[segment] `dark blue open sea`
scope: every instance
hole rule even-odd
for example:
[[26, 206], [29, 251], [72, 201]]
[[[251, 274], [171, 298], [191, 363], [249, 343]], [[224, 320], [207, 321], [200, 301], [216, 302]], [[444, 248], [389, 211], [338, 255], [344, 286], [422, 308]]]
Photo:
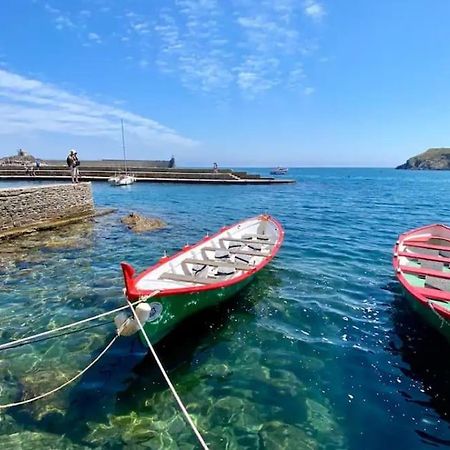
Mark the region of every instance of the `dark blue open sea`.
[[[287, 237], [277, 257], [251, 286], [230, 302], [190, 320], [157, 347], [169, 374], [211, 449], [348, 449], [355, 450], [444, 448], [450, 446], [450, 345], [409, 310], [400, 294], [391, 265], [391, 250], [399, 232], [433, 222], [450, 223], [450, 172], [413, 172], [382, 169], [297, 169], [288, 174], [299, 181], [294, 185], [264, 186], [231, 186], [142, 184], [117, 189], [104, 184], [93, 184], [96, 206], [117, 208], [119, 212], [85, 223], [0, 244], [0, 343], [106, 311], [123, 304], [120, 260], [127, 260], [141, 270], [159, 259], [165, 250], [170, 253], [225, 225], [264, 212], [275, 215], [285, 227]], [[25, 407], [0, 411], [0, 449], [193, 449], [199, 447], [153, 362], [137, 338], [119, 340], [95, 368], [66, 390]], [[89, 363], [113, 337], [115, 327], [108, 321], [101, 326], [47, 341], [0, 352], [0, 404], [37, 395], [65, 381]], [[159, 217], [169, 224], [166, 230], [136, 236], [120, 223], [120, 218], [131, 211]]]

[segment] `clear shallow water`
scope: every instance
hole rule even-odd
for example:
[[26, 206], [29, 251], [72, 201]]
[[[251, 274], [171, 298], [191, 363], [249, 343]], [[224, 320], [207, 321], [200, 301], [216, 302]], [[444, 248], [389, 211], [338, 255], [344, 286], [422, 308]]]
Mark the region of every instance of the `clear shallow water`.
[[[100, 207], [117, 207], [118, 213], [97, 219], [94, 224], [80, 225], [22, 239], [20, 246], [0, 245], [0, 343], [122, 305], [120, 260], [128, 260], [140, 271], [159, 258], [166, 249], [169, 254], [226, 224], [266, 211], [274, 215], [285, 225], [286, 240], [278, 256], [250, 287], [233, 300], [186, 323], [159, 346], [159, 352], [179, 392], [211, 448], [308, 449], [409, 449], [450, 446], [450, 373], [449, 344], [411, 312], [399, 294], [391, 266], [391, 249], [399, 232], [432, 222], [450, 222], [448, 195], [450, 173], [428, 172], [404, 172], [376, 169], [298, 169], [289, 173], [300, 181], [294, 186], [190, 186], [139, 184], [122, 189], [94, 183], [95, 202]], [[196, 448], [196, 442], [152, 362], [136, 339], [122, 339], [95, 369], [65, 391], [26, 407], [0, 412], [0, 448], [130, 448]], [[114, 328], [108, 323], [79, 333], [0, 353], [0, 403], [4, 403], [44, 392], [76, 373], [101, 351], [113, 336]], [[130, 211], [162, 217], [170, 227], [152, 234], [133, 235], [118, 220]]]

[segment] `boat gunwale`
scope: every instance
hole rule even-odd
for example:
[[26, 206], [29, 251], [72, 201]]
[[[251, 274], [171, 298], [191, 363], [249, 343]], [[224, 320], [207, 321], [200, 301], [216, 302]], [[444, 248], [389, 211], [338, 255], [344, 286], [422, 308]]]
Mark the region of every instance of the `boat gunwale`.
[[[435, 228], [442, 228], [450, 232], [450, 227], [443, 224], [437, 223], [417, 228], [401, 234], [394, 246], [393, 251], [393, 259], [392, 261], [396, 276], [403, 288], [417, 301], [430, 310], [435, 311], [436, 306], [429, 304], [434, 300], [427, 297], [419, 291], [419, 288], [415, 288], [405, 277], [402, 271], [402, 267], [400, 265], [400, 257], [409, 257], [402, 252], [399, 252], [400, 245], [408, 245], [404, 241], [414, 234]], [[450, 320], [450, 313], [445, 318]], [[410, 258], [414, 258], [414, 254], [411, 254]], [[450, 293], [446, 292], [449, 294], [449, 298], [448, 302], [450, 302]], [[443, 256], [439, 260], [445, 259]]]
[[[276, 255], [284, 239], [284, 230], [280, 222], [270, 215], [261, 215], [248, 218], [234, 224], [220, 228], [216, 233], [210, 236], [206, 236], [193, 245], [186, 245], [180, 251], [169, 257], [163, 257], [155, 264], [134, 277], [127, 275], [124, 269], [125, 287], [125, 295], [131, 300], [136, 300], [144, 296], [152, 294], [156, 289], [140, 289], [136, 288], [136, 284], [145, 276], [163, 265], [201, 245], [216, 238], [230, 229], [238, 226], [250, 221], [265, 219], [272, 222], [278, 230], [278, 234], [277, 239], [271, 250], [270, 254], [264, 256], [261, 262], [250, 270], [244, 272], [239, 276], [224, 280], [219, 280], [215, 283], [210, 284], [163, 289], [156, 295], [152, 298], [165, 297], [186, 294], [202, 293], [228, 287], [239, 283], [254, 275], [265, 267]], [[128, 263], [121, 263], [122, 265]]]

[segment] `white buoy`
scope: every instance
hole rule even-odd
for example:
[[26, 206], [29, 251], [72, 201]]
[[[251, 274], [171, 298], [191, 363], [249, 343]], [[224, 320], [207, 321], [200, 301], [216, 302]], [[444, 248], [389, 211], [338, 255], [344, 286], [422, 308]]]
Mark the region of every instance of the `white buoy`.
[[[126, 314], [122, 312], [115, 317], [114, 321], [116, 326], [119, 331], [120, 328], [120, 335], [125, 336], [130, 336], [136, 333], [139, 329], [139, 325], [134, 317], [130, 317]], [[144, 324], [148, 321], [151, 311], [151, 306], [147, 303], [140, 303], [135, 309], [137, 315], [141, 323]]]

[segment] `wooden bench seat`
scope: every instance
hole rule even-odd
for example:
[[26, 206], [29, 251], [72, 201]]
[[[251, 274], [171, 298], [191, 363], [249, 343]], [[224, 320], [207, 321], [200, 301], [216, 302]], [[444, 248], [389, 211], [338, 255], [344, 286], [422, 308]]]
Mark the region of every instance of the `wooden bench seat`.
[[262, 242], [266, 241], [270, 241], [270, 237], [268, 235], [254, 234], [247, 234], [243, 235], [243, 237], [244, 239], [255, 238], [260, 241]]
[[246, 271], [255, 269], [253, 268], [255, 267], [240, 263], [235, 263], [228, 260], [216, 260], [206, 259], [202, 260], [198, 259], [188, 259], [183, 260], [184, 263], [191, 264], [205, 265], [209, 266], [218, 267], [231, 268], [239, 270], [244, 270]]
[[397, 253], [398, 258], [399, 257], [406, 257], [412, 259], [425, 260], [430, 261], [434, 261], [443, 263], [450, 264], [450, 258], [443, 257], [439, 256], [435, 256], [423, 254], [411, 253], [402, 251]]
[[185, 282], [196, 284], [200, 284], [207, 285], [217, 283], [220, 279], [204, 278], [196, 277], [187, 275], [177, 274], [169, 272], [165, 272], [158, 278], [162, 280], [167, 280]]
[[449, 252], [450, 252], [450, 246], [446, 246], [438, 245], [420, 241], [404, 241], [403, 243], [405, 246], [419, 248], [434, 250]]
[[445, 272], [431, 269], [414, 267], [406, 266], [400, 266], [401, 271], [405, 273], [408, 273], [417, 275], [428, 276], [445, 279], [450, 280], [450, 272]]
[[262, 252], [258, 251], [244, 250], [235, 249], [219, 248], [209, 247], [205, 247], [201, 250], [210, 251], [217, 251], [215, 250], [228, 251], [230, 254], [239, 255], [255, 256], [262, 257], [266, 257], [270, 255], [270, 253]]
[[220, 241], [235, 242], [243, 243], [248, 244], [254, 244], [267, 245], [274, 246], [275, 244], [271, 242], [261, 241], [247, 239], [227, 238], [221, 238]]

